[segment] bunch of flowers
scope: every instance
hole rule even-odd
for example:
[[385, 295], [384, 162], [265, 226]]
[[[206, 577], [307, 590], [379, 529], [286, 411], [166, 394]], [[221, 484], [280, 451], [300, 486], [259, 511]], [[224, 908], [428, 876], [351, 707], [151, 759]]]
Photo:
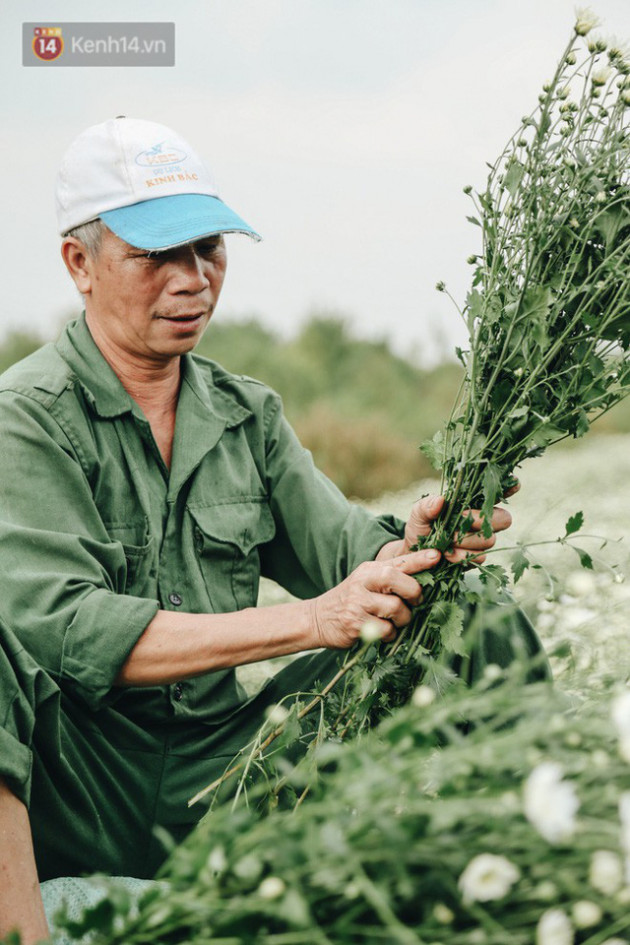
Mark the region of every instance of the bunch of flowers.
[[[540, 455], [552, 444], [569, 437], [583, 437], [591, 422], [630, 393], [630, 65], [621, 49], [598, 39], [584, 40], [597, 21], [585, 11], [579, 14], [569, 43], [551, 80], [543, 86], [537, 109], [527, 117], [491, 169], [485, 191], [477, 194], [466, 188], [476, 208], [468, 220], [481, 229], [482, 251], [468, 260], [474, 265], [473, 283], [462, 312], [469, 334], [469, 350], [457, 352], [466, 370], [465, 381], [448, 425], [423, 447], [441, 474], [447, 509], [430, 535], [419, 543], [445, 549], [473, 524], [465, 509], [481, 507], [485, 518], [483, 531], [488, 535], [492, 506], [512, 487], [514, 471], [525, 459]], [[410, 660], [420, 647], [433, 651], [444, 644], [441, 608], [432, 606], [457, 599], [461, 578], [452, 566], [444, 565], [425, 595], [425, 605], [400, 642]], [[528, 564], [522, 554], [513, 566], [516, 578]]]
[[[446, 506], [430, 534], [418, 539], [418, 547], [436, 547], [444, 552], [474, 526], [470, 509], [481, 508], [483, 534], [489, 537], [492, 508], [515, 485], [514, 471], [528, 458], [540, 456], [549, 446], [568, 437], [583, 437], [593, 420], [630, 394], [630, 65], [621, 49], [587, 38], [596, 22], [590, 14], [580, 13], [552, 79], [544, 85], [535, 111], [526, 117], [490, 171], [485, 191], [477, 194], [465, 187], [476, 207], [469, 220], [481, 230], [482, 250], [469, 260], [474, 266], [473, 284], [461, 314], [468, 328], [469, 349], [457, 351], [467, 373], [449, 421], [423, 448], [441, 474]], [[424, 601], [393, 644], [384, 646], [368, 623], [361, 643], [326, 688], [267, 726], [229, 774], [261, 762], [278, 737], [317, 744], [325, 737], [343, 738], [357, 734], [406, 701], [440, 650], [463, 656], [467, 650], [462, 638], [466, 609], [502, 592], [509, 575], [498, 564], [481, 567], [481, 587], [468, 588], [461, 567], [443, 560], [436, 569], [416, 576], [424, 589]], [[517, 581], [530, 563], [525, 546], [520, 546], [511, 563]], [[571, 543], [584, 522], [581, 512], [570, 518], [560, 542]], [[577, 547], [583, 567], [592, 568], [591, 556]], [[319, 710], [316, 722], [305, 721], [315, 708]], [[218, 786], [216, 781], [195, 798]]]
[[[587, 691], [578, 705], [545, 684], [522, 686], [522, 668], [515, 667], [503, 678], [496, 666], [477, 687], [453, 686], [442, 700], [424, 683], [415, 692], [411, 704], [398, 710], [363, 740], [321, 745], [318, 776], [312, 778], [310, 800], [293, 811], [276, 809], [263, 818], [247, 807], [220, 806], [172, 856], [162, 877], [167, 883], [147, 893], [135, 907], [114, 884], [109, 899], [69, 930], [76, 935], [92, 932], [94, 945], [147, 945], [151, 942], [185, 942], [189, 945], [331, 945], [335, 943], [406, 945], [623, 945], [630, 942], [630, 693], [622, 688], [610, 698], [594, 700]], [[308, 774], [300, 765], [285, 772], [295, 791], [303, 791]]]

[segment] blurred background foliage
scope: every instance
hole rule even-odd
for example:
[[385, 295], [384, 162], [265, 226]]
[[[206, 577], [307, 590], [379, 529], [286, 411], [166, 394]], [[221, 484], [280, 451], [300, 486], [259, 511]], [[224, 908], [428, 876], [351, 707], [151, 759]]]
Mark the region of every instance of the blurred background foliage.
[[[282, 396], [287, 416], [304, 445], [312, 451], [316, 463], [349, 497], [372, 498], [386, 491], [398, 490], [433, 473], [418, 446], [440, 428], [448, 416], [462, 378], [462, 368], [456, 361], [445, 361], [429, 369], [420, 367], [394, 353], [386, 340], [368, 340], [355, 336], [341, 313], [315, 311], [298, 327], [292, 338], [284, 338], [269, 329], [256, 317], [220, 319], [211, 323], [196, 352], [217, 361], [232, 372], [250, 375], [268, 384]], [[0, 345], [0, 372], [42, 345], [42, 338], [22, 330], [8, 334]], [[630, 400], [619, 405], [593, 426], [600, 433], [630, 433]]]

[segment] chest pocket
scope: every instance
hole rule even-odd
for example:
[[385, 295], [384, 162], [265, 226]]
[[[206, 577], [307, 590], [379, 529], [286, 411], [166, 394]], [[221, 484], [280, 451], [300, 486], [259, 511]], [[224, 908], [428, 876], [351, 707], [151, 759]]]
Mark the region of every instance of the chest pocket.
[[125, 568], [123, 584], [119, 589], [120, 593], [131, 595], [151, 598], [156, 596], [155, 580], [156, 576], [156, 568], [154, 550], [154, 537], [148, 534], [148, 524], [145, 518], [136, 522], [130, 522], [126, 523], [114, 522], [105, 523], [106, 529], [113, 540], [121, 543], [125, 560]]
[[194, 524], [194, 536], [196, 553], [206, 587], [214, 612], [228, 612], [256, 605], [260, 575], [260, 561], [258, 546], [270, 541], [275, 533], [275, 522], [265, 499], [240, 501], [213, 506], [189, 508]]

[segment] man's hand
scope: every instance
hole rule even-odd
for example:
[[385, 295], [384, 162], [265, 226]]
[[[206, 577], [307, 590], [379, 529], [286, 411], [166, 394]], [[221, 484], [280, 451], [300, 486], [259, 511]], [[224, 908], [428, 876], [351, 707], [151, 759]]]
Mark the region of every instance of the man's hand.
[[[405, 536], [403, 540], [390, 542], [383, 546], [376, 557], [376, 561], [384, 561], [396, 556], [408, 554], [419, 538], [429, 534], [434, 521], [439, 517], [444, 505], [444, 496], [426, 496], [414, 504], [405, 529]], [[471, 513], [473, 521], [472, 531], [456, 541], [452, 551], [445, 553], [444, 557], [451, 563], [459, 563], [467, 561], [472, 564], [481, 564], [485, 559], [483, 552], [493, 547], [496, 540], [494, 534], [488, 539], [479, 533], [482, 525], [480, 513], [474, 509]], [[510, 513], [503, 508], [495, 507], [491, 520], [492, 532], [498, 532], [510, 527], [512, 520]], [[464, 518], [469, 513], [465, 511]]]
[[387, 642], [395, 638], [397, 629], [406, 626], [411, 618], [411, 608], [418, 605], [422, 597], [422, 589], [412, 575], [435, 566], [440, 559], [441, 554], [433, 549], [411, 552], [382, 561], [369, 561], [362, 564], [337, 586], [312, 601], [312, 618], [321, 646], [336, 649], [347, 649], [360, 638], [362, 629], [368, 621], [382, 630], [382, 639]]

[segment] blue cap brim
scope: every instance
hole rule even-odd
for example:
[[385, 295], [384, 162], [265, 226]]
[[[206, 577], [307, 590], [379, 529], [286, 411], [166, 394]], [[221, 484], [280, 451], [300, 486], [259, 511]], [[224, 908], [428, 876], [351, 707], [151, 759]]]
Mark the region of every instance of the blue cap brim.
[[114, 234], [132, 246], [147, 250], [163, 250], [186, 244], [207, 236], [230, 232], [243, 233], [257, 240], [262, 238], [246, 222], [223, 203], [219, 198], [206, 195], [182, 194], [161, 197], [144, 201], [114, 210], [101, 213], [100, 217]]

